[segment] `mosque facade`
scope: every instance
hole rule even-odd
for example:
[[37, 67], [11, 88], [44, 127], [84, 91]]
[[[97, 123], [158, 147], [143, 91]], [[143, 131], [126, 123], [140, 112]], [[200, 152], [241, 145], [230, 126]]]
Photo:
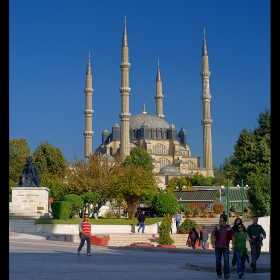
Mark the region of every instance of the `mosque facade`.
[[[144, 104], [142, 113], [132, 116], [129, 111], [129, 96], [131, 89], [129, 86], [129, 69], [130, 69], [128, 41], [125, 18], [121, 50], [121, 83], [120, 87], [121, 101], [120, 125], [116, 122], [112, 127], [111, 133], [105, 128], [102, 134], [102, 142], [94, 153], [103, 154], [113, 157], [118, 154], [124, 158], [129, 155], [131, 149], [138, 146], [146, 150], [151, 156], [154, 167], [154, 171], [163, 187], [167, 185], [169, 180], [173, 177], [189, 176], [193, 174], [199, 173], [207, 177], [214, 177], [213, 171], [212, 154], [212, 141], [211, 128], [212, 122], [210, 111], [210, 100], [211, 100], [209, 79], [211, 74], [209, 70], [208, 56], [206, 44], [205, 30], [204, 28], [202, 54], [202, 70], [200, 73], [202, 80], [202, 91], [201, 98], [202, 102], [203, 118], [201, 122], [203, 129], [203, 162], [201, 167], [200, 157], [196, 156], [192, 156], [190, 147], [187, 141], [186, 130], [182, 127], [178, 132], [173, 123], [169, 124], [164, 120], [162, 84], [159, 61], [158, 62], [156, 76], [156, 92], [154, 97], [156, 105], [156, 115], [147, 114]], [[93, 134], [92, 127], [92, 92], [93, 94], [90, 60], [89, 56], [86, 74], [86, 107], [84, 111], [85, 117], [85, 129], [84, 133], [85, 141], [84, 158], [88, 157], [92, 152], [92, 138]]]

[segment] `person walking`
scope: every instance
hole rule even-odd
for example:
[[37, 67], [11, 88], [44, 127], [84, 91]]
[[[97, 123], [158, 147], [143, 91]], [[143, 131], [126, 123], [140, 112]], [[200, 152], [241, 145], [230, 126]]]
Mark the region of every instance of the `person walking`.
[[79, 229], [79, 233], [80, 239], [81, 237], [79, 248], [78, 246], [77, 254], [80, 255], [81, 250], [83, 247], [85, 243], [86, 240], [87, 244], [87, 256], [91, 256], [91, 247], [90, 243], [91, 229], [91, 224], [88, 220], [88, 213], [85, 213], [83, 219], [80, 223], [78, 227]]
[[177, 234], [178, 232], [178, 228], [180, 225], [182, 218], [181, 213], [180, 215], [179, 210], [176, 210], [176, 212], [174, 216], [174, 223], [176, 223], [176, 224]]
[[205, 249], [206, 249], [206, 246], [208, 239], [209, 236], [208, 231], [207, 231], [205, 226], [202, 226], [202, 228], [200, 232], [200, 237], [199, 239], [202, 245], [202, 248]]
[[234, 233], [234, 235], [232, 239], [232, 250], [234, 250], [234, 253], [237, 264], [237, 273], [239, 277], [239, 278], [243, 278], [246, 259], [249, 263], [249, 258], [248, 251], [246, 245], [246, 240], [250, 241], [250, 239], [246, 231], [246, 229], [243, 223], [239, 223], [237, 227], [238, 231]]
[[[232, 228], [235, 234], [236, 231], [238, 233], [239, 232], [238, 227], [239, 224], [242, 224], [242, 219], [238, 217], [237, 217], [234, 222]], [[232, 267], [235, 267], [236, 263], [235, 253], [234, 255], [233, 253], [232, 262]], [[246, 232], [246, 229], [245, 230]]]
[[231, 227], [226, 223], [227, 219], [227, 215], [222, 214], [219, 219], [219, 225], [215, 226], [211, 234], [211, 242], [212, 246], [215, 251], [216, 263], [216, 270], [217, 276], [218, 278], [222, 278], [222, 264], [221, 266], [222, 257], [223, 255], [224, 263], [223, 270], [224, 274], [224, 278], [227, 279], [230, 277], [229, 268], [229, 257], [230, 253], [229, 251], [229, 247], [230, 239], [231, 241], [234, 234], [234, 233]]
[[252, 217], [252, 224], [247, 227], [247, 232], [249, 236], [250, 240], [251, 256], [252, 261], [251, 264], [252, 272], [256, 272], [257, 266], [256, 268], [256, 263], [259, 258], [261, 253], [262, 239], [263, 237], [265, 240], [266, 236], [266, 233], [262, 226], [258, 224], [258, 215], [257, 217], [256, 215]]
[[145, 229], [145, 219], [146, 221], [145, 211], [141, 211], [141, 212], [138, 217], [138, 224], [139, 222], [138, 232], [139, 234], [140, 229], [142, 229], [142, 233], [144, 233]]
[[95, 204], [94, 209], [94, 217], [97, 221], [98, 219], [98, 204]]
[[199, 240], [199, 235], [195, 228], [193, 227], [189, 233], [188, 239], [190, 239], [192, 248], [195, 249], [196, 247], [196, 241]]

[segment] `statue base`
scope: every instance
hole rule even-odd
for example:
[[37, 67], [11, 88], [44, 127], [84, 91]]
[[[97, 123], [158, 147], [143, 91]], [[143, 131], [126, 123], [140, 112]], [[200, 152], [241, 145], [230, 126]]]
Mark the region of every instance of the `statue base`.
[[44, 214], [48, 213], [48, 205], [49, 193], [49, 189], [44, 187], [12, 187], [12, 201], [10, 209], [10, 213], [20, 214], [24, 215], [29, 214]]

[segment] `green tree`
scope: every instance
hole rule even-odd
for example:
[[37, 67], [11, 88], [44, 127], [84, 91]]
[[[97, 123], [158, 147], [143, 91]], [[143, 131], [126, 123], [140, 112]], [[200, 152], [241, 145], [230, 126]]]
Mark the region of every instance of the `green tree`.
[[100, 194], [92, 192], [86, 192], [88, 193], [83, 193], [81, 196], [82, 199], [84, 204], [83, 207], [83, 213], [81, 214], [88, 213], [89, 215], [92, 214], [93, 214], [94, 205], [98, 202], [100, 198]]
[[60, 178], [64, 178], [66, 173], [67, 162], [60, 149], [53, 146], [47, 141], [45, 142], [40, 144], [34, 152], [33, 155], [34, 162], [37, 163], [40, 174], [50, 174], [55, 175]]
[[65, 182], [60, 178], [59, 179], [56, 175], [50, 174], [42, 174], [40, 177], [41, 181], [41, 185], [49, 189], [49, 197], [53, 198], [54, 201], [61, 201], [63, 200], [65, 195], [69, 193], [69, 188]]
[[119, 173], [115, 175], [112, 181], [111, 186], [111, 197], [117, 197], [121, 194], [123, 198], [127, 203], [128, 209], [128, 215], [129, 219], [134, 219], [137, 208], [141, 201], [144, 196], [150, 193], [157, 193], [157, 188], [155, 183], [155, 179], [153, 173], [147, 172], [142, 168], [128, 165], [122, 167], [119, 171]]
[[249, 190], [247, 191], [247, 195], [251, 205], [251, 211], [256, 215], [260, 217], [269, 216], [270, 216], [271, 210], [271, 183], [270, 174], [264, 174], [260, 172], [256, 172], [258, 173], [251, 173], [247, 178], [248, 185], [250, 186]]
[[19, 178], [22, 173], [24, 166], [26, 163], [26, 158], [31, 155], [30, 154], [30, 148], [27, 143], [26, 139], [22, 138], [18, 139], [15, 139], [9, 140], [9, 187], [16, 187], [16, 186], [19, 182]]
[[79, 194], [80, 195], [84, 193], [91, 192], [98, 193], [100, 197], [97, 203], [98, 203], [99, 208], [105, 204], [107, 200], [113, 198], [111, 190], [111, 182], [115, 175], [117, 175], [122, 165], [121, 157], [117, 156], [114, 158], [109, 157], [106, 155], [100, 155], [95, 154], [89, 156], [87, 160], [77, 160], [73, 163], [69, 164], [69, 167], [67, 173], [67, 184], [71, 193]]
[[171, 237], [170, 234], [171, 222], [166, 214], [165, 216], [159, 227], [159, 231], [158, 229], [159, 235], [159, 239], [158, 237], [157, 243], [160, 244], [170, 245], [174, 243], [174, 241]]
[[76, 215], [82, 211], [84, 204], [83, 200], [79, 195], [73, 194], [68, 194], [64, 196], [64, 201], [71, 203], [72, 207], [71, 206], [70, 218], [72, 219]]
[[131, 148], [130, 155], [126, 157], [123, 163], [124, 166], [128, 165], [136, 167], [141, 167], [147, 172], [153, 173], [154, 166], [152, 162], [152, 158], [147, 151], [139, 147], [136, 147], [132, 149]]
[[153, 207], [158, 214], [160, 216], [164, 216], [169, 213], [173, 215], [178, 208], [178, 201], [174, 194], [172, 193], [165, 193], [164, 191], [160, 191], [159, 193], [155, 195], [153, 200], [152, 203]]
[[248, 192], [249, 201], [252, 206], [254, 212], [264, 215], [270, 215], [270, 191], [271, 185], [270, 181], [271, 169], [271, 116], [269, 111], [266, 110], [260, 113], [258, 121], [258, 126], [251, 132], [244, 128], [241, 133], [234, 147], [234, 153], [225, 163], [224, 168], [233, 180], [234, 185], [240, 184], [242, 180], [249, 185], [250, 188]]

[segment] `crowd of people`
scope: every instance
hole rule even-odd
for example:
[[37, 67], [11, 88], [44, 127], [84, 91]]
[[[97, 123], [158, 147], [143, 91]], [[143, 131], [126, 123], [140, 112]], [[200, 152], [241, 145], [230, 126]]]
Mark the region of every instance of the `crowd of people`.
[[[230, 277], [230, 248], [233, 252], [231, 262], [231, 266], [236, 268], [239, 278], [243, 278], [244, 274], [244, 270], [246, 263], [250, 263], [250, 268], [252, 272], [256, 272], [257, 268], [257, 261], [261, 254], [262, 241], [266, 238], [266, 233], [263, 227], [258, 222], [258, 216], [252, 216], [252, 223], [246, 229], [241, 218], [237, 217], [231, 227], [227, 222], [228, 219], [226, 214], [221, 214], [219, 220], [219, 224], [214, 227], [210, 234], [209, 234], [204, 225], [198, 231], [194, 226], [189, 233], [187, 243], [192, 249], [201, 248], [205, 250], [207, 249], [207, 242], [210, 236], [210, 241], [215, 252], [215, 265], [217, 277], [221, 278], [224, 273], [224, 279], [228, 279]], [[90, 256], [90, 243], [91, 225], [88, 219], [88, 214], [84, 214], [84, 218], [79, 227], [81, 241], [77, 251], [78, 255], [86, 242], [87, 242], [87, 255]], [[172, 233], [172, 226], [174, 222], [177, 230], [176, 233], [178, 233], [178, 229], [182, 221], [182, 217], [178, 209], [173, 217], [169, 212], [167, 216], [171, 223], [170, 233]], [[145, 233], [146, 221], [145, 211], [142, 210], [138, 216], [138, 233]], [[251, 250], [251, 262], [246, 243], [248, 240]], [[124, 215], [127, 216], [127, 207], [124, 207]], [[99, 218], [94, 215], [97, 220]]]

